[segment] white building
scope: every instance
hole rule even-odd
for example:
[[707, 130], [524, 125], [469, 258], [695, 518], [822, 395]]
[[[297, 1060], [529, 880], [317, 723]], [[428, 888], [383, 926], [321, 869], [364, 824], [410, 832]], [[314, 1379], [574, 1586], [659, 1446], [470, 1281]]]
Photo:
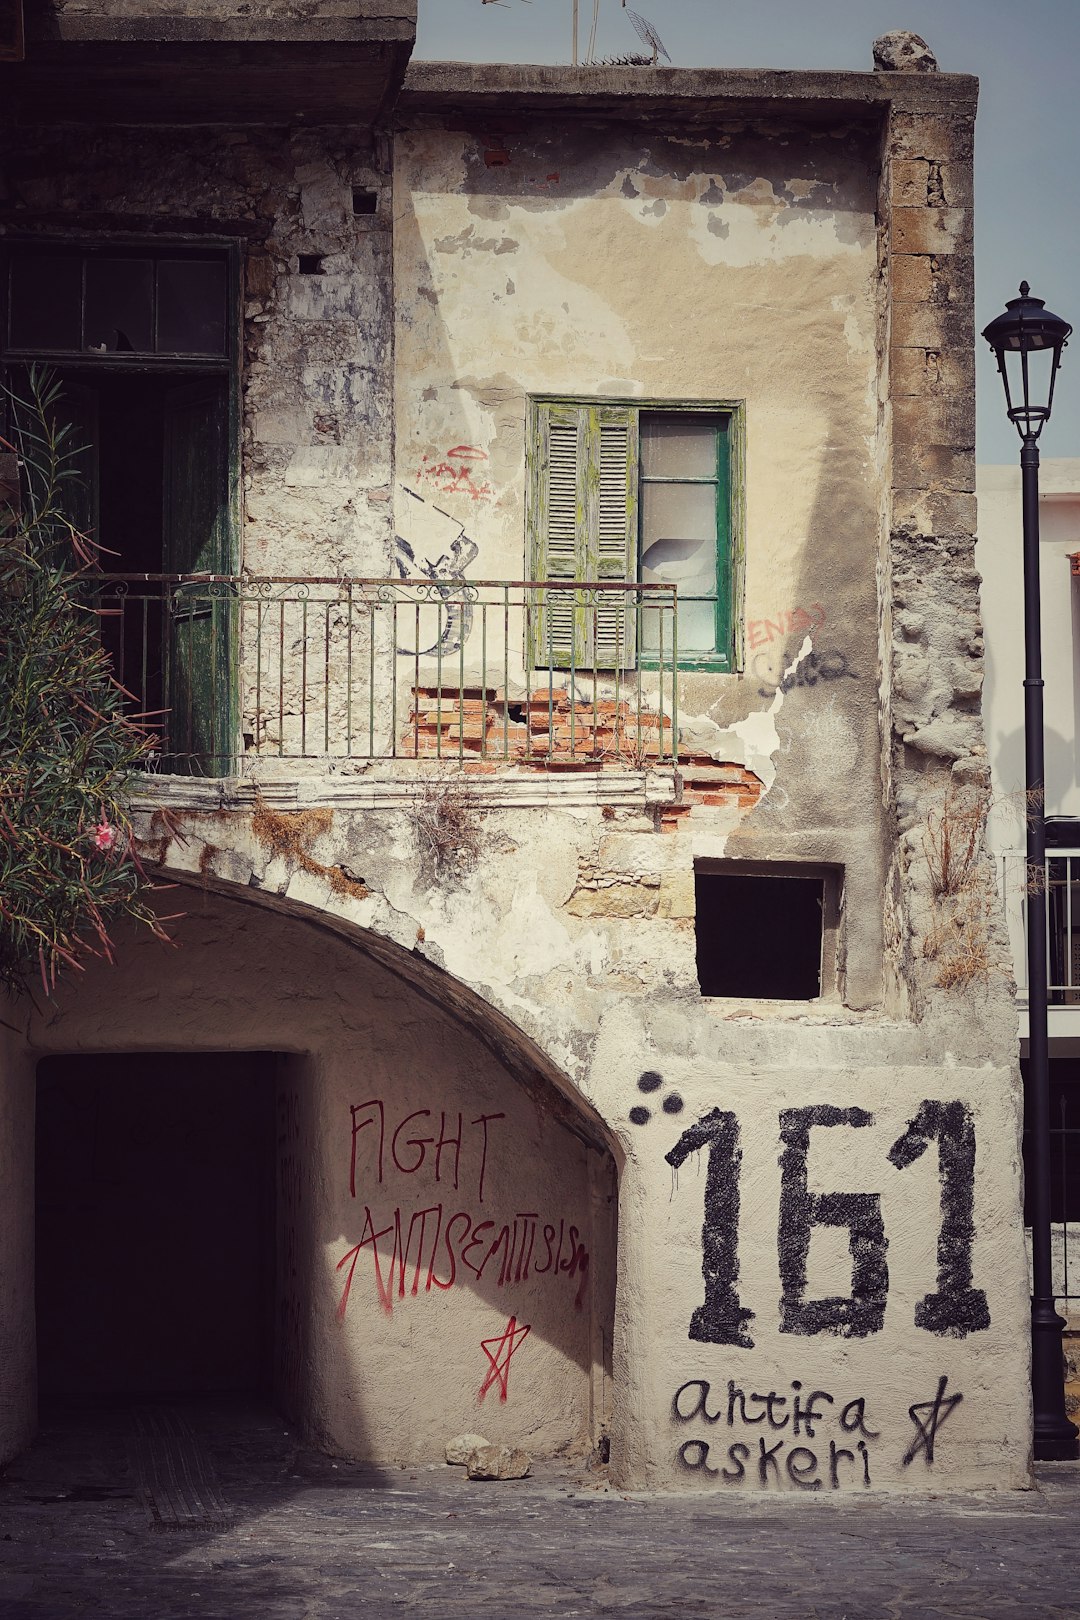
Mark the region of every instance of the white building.
[[[1046, 458], [1040, 473], [1040, 576], [1045, 718], [1049, 1011], [1055, 1285], [1073, 1323], [1080, 1312], [1080, 720], [1080, 458]], [[988, 466], [978, 469], [979, 535], [976, 557], [981, 574], [985, 639], [984, 723], [993, 779], [987, 835], [998, 865], [1005, 898], [1018, 992], [1020, 1054], [1026, 1055], [1027, 1019], [1025, 917], [1025, 773], [1022, 513], [1019, 463], [1015, 466]]]

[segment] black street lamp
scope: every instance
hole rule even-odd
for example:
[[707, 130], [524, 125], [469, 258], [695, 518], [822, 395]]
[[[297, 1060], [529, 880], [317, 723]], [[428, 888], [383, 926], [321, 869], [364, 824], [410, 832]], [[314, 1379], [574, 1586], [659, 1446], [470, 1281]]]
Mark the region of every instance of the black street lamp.
[[1029, 1143], [1026, 1175], [1029, 1182], [1033, 1257], [1032, 1331], [1032, 1387], [1034, 1422], [1034, 1453], [1036, 1460], [1070, 1460], [1078, 1457], [1078, 1432], [1065, 1413], [1062, 1345], [1063, 1318], [1057, 1312], [1052, 1279], [1050, 1176], [1050, 1106], [1047, 1022], [1047, 969], [1043, 689], [1041, 646], [1039, 554], [1039, 436], [1051, 413], [1054, 386], [1062, 352], [1073, 329], [1066, 321], [1046, 310], [1042, 300], [1031, 297], [1028, 282], [1021, 283], [1019, 296], [982, 332], [996, 356], [1005, 387], [1008, 415], [1021, 436], [1025, 642], [1025, 717], [1027, 824], [1026, 862], [1029, 1053], [1027, 1080]]

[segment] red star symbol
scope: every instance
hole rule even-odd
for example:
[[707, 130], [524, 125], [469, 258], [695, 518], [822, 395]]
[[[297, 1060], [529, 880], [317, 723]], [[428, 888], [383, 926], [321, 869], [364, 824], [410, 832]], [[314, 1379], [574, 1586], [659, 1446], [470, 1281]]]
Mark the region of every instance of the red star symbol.
[[516, 1316], [511, 1316], [501, 1337], [481, 1341], [481, 1346], [491, 1366], [478, 1393], [478, 1404], [482, 1402], [487, 1392], [497, 1381], [500, 1387], [500, 1402], [506, 1402], [508, 1395], [509, 1366], [511, 1358], [531, 1331], [531, 1325], [518, 1326]]

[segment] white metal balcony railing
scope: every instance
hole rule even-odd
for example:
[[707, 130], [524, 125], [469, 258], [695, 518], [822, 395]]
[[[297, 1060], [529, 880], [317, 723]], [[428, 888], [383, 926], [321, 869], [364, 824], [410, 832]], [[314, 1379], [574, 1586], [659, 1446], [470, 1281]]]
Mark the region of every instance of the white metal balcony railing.
[[[1045, 869], [1048, 994], [1050, 1007], [1080, 1005], [1080, 849], [1055, 849], [1047, 851]], [[1018, 991], [1022, 1000], [1027, 1001], [1027, 905], [1028, 879], [1025, 853], [1013, 850], [1000, 855], [1001, 889], [1005, 905]]]
[[155, 767], [162, 772], [216, 776], [240, 774], [257, 761], [399, 759], [520, 763], [550, 767], [673, 764], [678, 754], [678, 681], [674, 587], [634, 584], [107, 574], [84, 575], [82, 585], [132, 712], [149, 715], [160, 740]]

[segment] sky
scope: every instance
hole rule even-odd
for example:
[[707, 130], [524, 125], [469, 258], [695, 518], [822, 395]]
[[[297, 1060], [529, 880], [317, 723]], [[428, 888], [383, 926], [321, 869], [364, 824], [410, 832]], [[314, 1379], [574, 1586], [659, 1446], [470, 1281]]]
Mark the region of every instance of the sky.
[[[980, 332], [1026, 279], [1051, 310], [1077, 326], [1078, 334], [1064, 354], [1051, 421], [1040, 442], [1043, 456], [1080, 456], [1080, 0], [732, 0], [633, 0], [634, 8], [654, 24], [676, 66], [871, 70], [873, 39], [890, 29], [907, 28], [926, 38], [943, 71], [975, 73], [981, 82], [976, 139], [976, 322]], [[570, 63], [572, 0], [419, 0], [418, 59]], [[1015, 462], [1020, 441], [1005, 416], [1004, 398], [993, 359], [981, 337], [977, 343], [977, 450], [980, 463]], [[638, 40], [618, 0], [601, 0], [598, 55], [638, 50]], [[580, 0], [583, 46], [592, 12], [591, 0]]]

